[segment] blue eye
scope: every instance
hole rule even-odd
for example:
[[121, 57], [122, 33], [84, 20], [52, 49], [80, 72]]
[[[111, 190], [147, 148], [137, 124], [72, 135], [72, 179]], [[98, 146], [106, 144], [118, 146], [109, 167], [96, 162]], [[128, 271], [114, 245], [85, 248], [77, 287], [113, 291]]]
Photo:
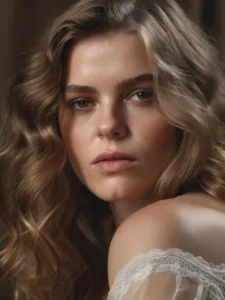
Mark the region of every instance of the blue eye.
[[74, 101], [73, 100], [70, 104], [70, 106], [71, 106], [76, 109], [79, 110], [81, 110], [86, 108], [90, 106], [91, 102], [91, 100], [85, 99], [79, 99]]
[[[151, 101], [154, 94], [153, 90], [139, 90], [132, 94], [134, 95], [130, 95], [126, 98], [129, 100], [133, 100], [137, 102], [142, 102]], [[80, 98], [81, 99], [76, 99], [72, 100], [69, 102], [69, 106], [77, 110], [84, 110], [94, 106], [94, 104], [92, 100], [83, 98], [84, 99]]]
[[153, 96], [153, 89], [152, 91], [142, 90], [140, 91], [139, 91], [129, 97], [129, 99], [134, 98], [134, 96], [136, 96], [139, 98], [135, 99], [135, 101], [138, 100], [144, 101], [147, 100], [151, 100]]

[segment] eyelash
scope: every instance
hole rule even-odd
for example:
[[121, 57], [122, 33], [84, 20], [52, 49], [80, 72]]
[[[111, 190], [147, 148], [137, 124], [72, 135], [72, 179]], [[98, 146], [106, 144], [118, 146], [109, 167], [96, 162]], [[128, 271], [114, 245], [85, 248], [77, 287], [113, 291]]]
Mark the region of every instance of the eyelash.
[[[141, 102], [144, 102], [149, 101], [153, 98], [154, 94], [153, 90], [139, 90], [134, 93], [130, 95], [132, 96], [125, 97], [127, 98], [131, 98], [139, 93], [144, 93], [151, 94], [151, 96], [144, 100], [139, 100]], [[82, 108], [75, 108], [75, 104], [76, 104], [82, 101], [88, 102], [92, 102], [92, 100], [87, 98], [80, 98], [79, 100], [79, 98], [76, 100], [72, 100], [69, 102], [69, 106], [72, 107], [73, 107], [78, 110], [83, 110], [87, 108], [88, 107]], [[133, 101], [139, 101], [137, 100], [135, 100]]]

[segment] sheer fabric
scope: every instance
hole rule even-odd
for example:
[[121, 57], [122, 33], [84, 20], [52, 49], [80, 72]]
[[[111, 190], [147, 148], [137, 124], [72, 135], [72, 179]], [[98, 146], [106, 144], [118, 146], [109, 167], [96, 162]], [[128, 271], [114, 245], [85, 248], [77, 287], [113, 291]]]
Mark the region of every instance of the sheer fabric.
[[109, 292], [107, 300], [194, 300], [225, 300], [225, 263], [218, 265], [208, 262], [200, 256], [195, 256], [189, 253], [176, 248], [172, 248], [167, 250], [153, 249], [146, 253], [138, 255], [131, 260], [123, 269], [119, 271]]

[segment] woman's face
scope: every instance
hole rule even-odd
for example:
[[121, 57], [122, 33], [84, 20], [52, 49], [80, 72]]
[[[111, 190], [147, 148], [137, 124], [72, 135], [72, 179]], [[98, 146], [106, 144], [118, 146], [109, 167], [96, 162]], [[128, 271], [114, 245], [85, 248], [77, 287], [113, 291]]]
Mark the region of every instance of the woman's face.
[[[98, 197], [108, 202], [120, 200], [138, 201], [142, 199], [150, 200], [152, 191], [158, 179], [175, 155], [177, 144], [175, 130], [158, 111], [153, 102], [153, 71], [142, 39], [136, 35], [117, 32], [93, 36], [85, 39], [73, 46], [66, 61], [65, 93], [59, 108], [59, 122], [63, 140], [68, 151], [68, 156], [75, 173], [87, 188]], [[92, 164], [96, 157], [105, 152], [123, 152], [126, 158], [114, 157], [117, 161], [107, 161], [96, 164]]]

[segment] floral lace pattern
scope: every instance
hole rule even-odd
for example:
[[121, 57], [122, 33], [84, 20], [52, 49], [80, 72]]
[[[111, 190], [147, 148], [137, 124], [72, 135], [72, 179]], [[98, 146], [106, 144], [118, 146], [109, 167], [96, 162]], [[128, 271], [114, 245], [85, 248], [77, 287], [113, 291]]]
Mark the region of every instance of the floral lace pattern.
[[[191, 253], [185, 252], [177, 248], [171, 248], [166, 250], [156, 249], [152, 249], [146, 253], [140, 254], [136, 256], [126, 265], [119, 271], [109, 292], [107, 300], [121, 300], [123, 297], [134, 283], [145, 279], [149, 275], [168, 271], [172, 272], [180, 277], [188, 277], [202, 287], [209, 291], [211, 299], [220, 300], [225, 300], [225, 263], [217, 265], [207, 261], [200, 256], [195, 256]], [[197, 297], [194, 299], [202, 299]]]

